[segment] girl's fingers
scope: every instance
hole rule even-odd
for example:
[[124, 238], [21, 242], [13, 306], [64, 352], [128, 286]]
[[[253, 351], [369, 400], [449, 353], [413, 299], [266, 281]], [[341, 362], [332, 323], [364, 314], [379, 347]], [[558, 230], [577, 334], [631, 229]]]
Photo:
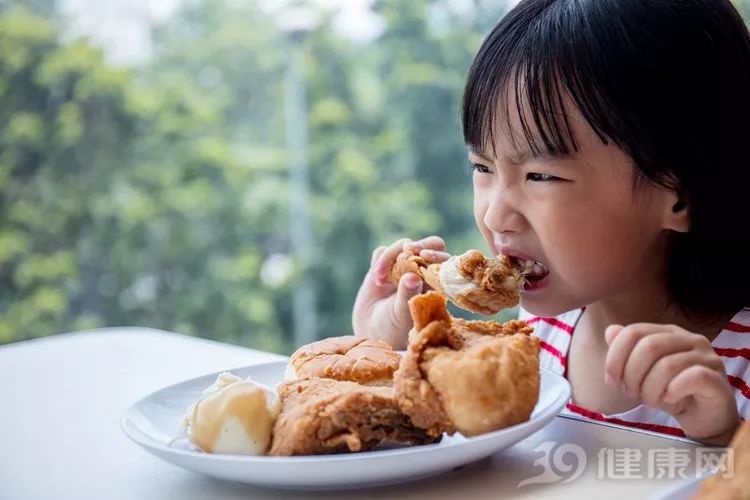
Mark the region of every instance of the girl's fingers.
[[732, 387], [727, 379], [722, 362], [722, 369], [716, 370], [701, 364], [695, 364], [686, 368], [671, 379], [662, 398], [664, 403], [674, 408], [670, 413], [676, 418], [687, 435], [692, 438], [726, 446], [741, 421]]
[[640, 339], [647, 335], [664, 329], [664, 325], [658, 325], [642, 323], [638, 323], [624, 327], [615, 333], [612, 333], [609, 328], [605, 333], [605, 338], [607, 331], [612, 338], [605, 360], [605, 379], [612, 384], [617, 384], [621, 383], [626, 363], [632, 350]]
[[[641, 393], [641, 387], [647, 375], [651, 373], [657, 364], [666, 359], [671, 358], [670, 354], [689, 351], [694, 348], [687, 337], [674, 332], [661, 332], [642, 336], [634, 345], [624, 365], [622, 376], [622, 381], [624, 392], [631, 397], [635, 397]], [[679, 367], [680, 371], [685, 367]]]
[[605, 340], [609, 346], [615, 338], [620, 332], [624, 327], [618, 324], [614, 324], [609, 326], [605, 330]]
[[445, 244], [443, 239], [438, 236], [430, 236], [417, 241], [406, 238], [400, 239], [388, 246], [382, 247], [378, 247], [373, 253], [371, 261], [371, 269], [374, 282], [379, 286], [390, 284], [389, 279], [390, 270], [399, 254], [403, 251], [409, 250], [416, 255], [420, 255], [425, 252], [424, 258], [432, 262], [441, 262], [450, 256], [444, 252]]
[[687, 368], [675, 376], [668, 385], [665, 393], [663, 399], [666, 403], [673, 404], [689, 396], [706, 401], [720, 400], [726, 397], [728, 392], [731, 398], [731, 388], [727, 382], [725, 374], [702, 365], [694, 365]]
[[440, 251], [432, 250], [420, 250], [419, 256], [430, 262], [436, 262], [434, 263], [443, 262], [447, 260], [452, 256], [449, 253]]
[[389, 284], [388, 276], [397, 256], [403, 251], [404, 244], [412, 240], [405, 238], [397, 241], [386, 247], [375, 261], [372, 267], [373, 279], [378, 286]]
[[382, 254], [387, 248], [385, 245], [378, 246], [372, 253], [370, 267], [372, 268]]
[[426, 250], [424, 249], [439, 251], [444, 251], [446, 247], [444, 240], [438, 236], [429, 236], [427, 237], [416, 241], [405, 243], [403, 249], [411, 251], [416, 254], [419, 254], [421, 250]]
[[698, 365], [706, 367], [712, 370], [721, 370], [722, 362], [718, 356], [695, 350], [689, 350], [664, 356], [656, 361], [645, 376], [640, 387], [639, 392], [644, 403], [655, 408], [664, 402], [663, 398], [671, 381], [688, 368]]

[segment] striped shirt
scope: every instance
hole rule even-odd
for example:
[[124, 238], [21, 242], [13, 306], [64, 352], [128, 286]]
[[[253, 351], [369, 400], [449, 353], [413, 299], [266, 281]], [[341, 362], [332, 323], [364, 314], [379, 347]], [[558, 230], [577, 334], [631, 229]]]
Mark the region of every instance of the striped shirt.
[[[736, 314], [715, 339], [711, 343], [714, 350], [723, 360], [729, 382], [733, 389], [740, 416], [745, 419], [750, 418], [750, 387], [747, 382], [750, 378], [750, 310], [743, 310]], [[522, 309], [518, 317], [534, 327], [534, 335], [540, 338], [540, 366], [567, 378], [567, 355], [575, 327], [584, 309], [575, 310], [550, 318], [533, 316]], [[561, 413], [598, 421], [637, 428], [682, 437], [686, 437], [677, 421], [670, 415], [662, 411], [641, 405], [623, 413], [605, 414], [587, 409], [570, 401]]]

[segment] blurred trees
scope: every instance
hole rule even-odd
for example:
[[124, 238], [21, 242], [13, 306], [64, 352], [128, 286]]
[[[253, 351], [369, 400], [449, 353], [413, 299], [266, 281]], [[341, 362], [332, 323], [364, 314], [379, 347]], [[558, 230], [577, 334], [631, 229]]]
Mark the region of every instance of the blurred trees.
[[[85, 40], [66, 40], [52, 0], [0, 0], [0, 343], [101, 326], [142, 325], [282, 352], [292, 350], [291, 294], [299, 272], [289, 242], [288, 158], [285, 146], [283, 82], [289, 47], [278, 18], [259, 8], [253, 0], [194, 0], [153, 32], [154, 58], [138, 68], [114, 68], [100, 51]], [[465, 74], [482, 37], [502, 13], [496, 3], [476, 0], [469, 9], [458, 10], [450, 0], [377, 0], [373, 8], [385, 22], [385, 30], [373, 43], [357, 42], [337, 36], [330, 13], [321, 12], [320, 24], [304, 41], [308, 109], [309, 160], [312, 190], [311, 211], [315, 241], [312, 274], [317, 300], [319, 337], [350, 333], [351, 306], [374, 247], [401, 237], [441, 234], [454, 252], [482, 245], [471, 219], [470, 180], [459, 130], [459, 101]], [[749, 0], [736, 0], [746, 15], [750, 10]]]
[[12, 8], [3, 11], [0, 22], [0, 173], [3, 188], [0, 194], [0, 301], [3, 313], [0, 323], [0, 341], [22, 339], [98, 323], [96, 312], [104, 312], [101, 293], [92, 293], [96, 288], [94, 269], [102, 265], [96, 242], [107, 229], [94, 207], [107, 201], [103, 197], [113, 179], [127, 163], [137, 134], [138, 113], [134, 108], [127, 73], [107, 66], [98, 51], [82, 42], [60, 45], [55, 26], [24, 9]]
[[739, 10], [745, 18], [747, 20], [749, 15], [750, 17], [750, 0], [732, 0], [734, 4], [738, 7]]
[[[251, 2], [208, 0], [190, 2], [174, 17], [154, 31], [154, 58], [144, 67], [121, 69], [107, 64], [100, 51], [83, 40], [61, 41], [58, 17], [48, 14], [49, 1], [33, 0], [24, 8], [0, 4], [0, 331], [0, 343], [109, 324], [150, 326], [282, 352], [292, 349], [290, 297], [296, 274], [288, 233], [288, 161], [284, 143], [283, 82], [288, 44], [276, 20]], [[473, 14], [452, 12], [450, 2], [381, 0], [374, 6], [387, 25], [376, 43], [356, 43], [337, 36], [326, 13], [306, 42], [313, 231], [315, 239], [314, 279], [319, 315], [319, 337], [349, 333], [352, 302], [374, 247], [397, 238], [441, 234], [456, 251], [481, 244], [472, 227], [470, 181], [458, 125], [458, 106], [464, 76], [483, 33], [500, 13], [489, 16], [479, 5]]]

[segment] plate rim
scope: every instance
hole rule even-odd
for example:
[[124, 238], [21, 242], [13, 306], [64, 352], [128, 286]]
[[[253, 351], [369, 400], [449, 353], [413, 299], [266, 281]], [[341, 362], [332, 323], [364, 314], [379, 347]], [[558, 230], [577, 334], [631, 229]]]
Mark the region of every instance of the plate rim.
[[[364, 452], [333, 454], [281, 456], [201, 453], [173, 447], [147, 435], [135, 427], [129, 420], [132, 413], [138, 411], [137, 407], [160, 392], [207, 377], [215, 377], [222, 373], [288, 363], [283, 360], [274, 360], [217, 371], [185, 379], [150, 392], [126, 408], [120, 418], [120, 429], [132, 441], [145, 449], [158, 452], [208, 460], [215, 462], [242, 462], [250, 464], [257, 463], [316, 463], [374, 459], [378, 457], [402, 457], [406, 455], [419, 454], [435, 449], [446, 448], [444, 444], [436, 443], [384, 450], [372, 450]], [[562, 384], [562, 391], [545, 410], [541, 416], [541, 420], [550, 421], [561, 412], [571, 397], [572, 389], [567, 379], [547, 368], [540, 367], [540, 373], [545, 372]], [[477, 443], [490, 440], [500, 433], [515, 429], [536, 425], [538, 421], [527, 420], [527, 421], [473, 437], [464, 437], [466, 441], [447, 446], [459, 446], [466, 442]]]

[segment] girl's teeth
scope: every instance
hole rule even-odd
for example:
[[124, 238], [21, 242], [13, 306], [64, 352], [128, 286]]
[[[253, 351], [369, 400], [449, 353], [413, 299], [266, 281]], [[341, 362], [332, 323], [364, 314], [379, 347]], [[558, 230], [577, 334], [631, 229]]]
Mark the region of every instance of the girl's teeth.
[[527, 275], [539, 275], [547, 273], [548, 271], [546, 267], [543, 263], [529, 259], [525, 259], [515, 258], [515, 265], [521, 268], [522, 274]]

